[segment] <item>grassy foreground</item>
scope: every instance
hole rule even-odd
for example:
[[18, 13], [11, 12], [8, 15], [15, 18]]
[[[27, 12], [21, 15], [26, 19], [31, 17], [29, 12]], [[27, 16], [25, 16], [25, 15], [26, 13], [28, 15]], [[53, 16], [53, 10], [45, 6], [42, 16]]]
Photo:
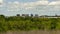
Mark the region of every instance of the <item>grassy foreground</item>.
[[33, 17], [35, 18], [29, 17], [24, 17], [26, 18], [18, 16], [5, 17], [4, 15], [0, 15], [0, 32], [7, 31], [15, 31], [19, 30], [22, 31], [20, 30], [24, 31], [37, 30], [60, 30], [60, 18], [39, 18]]

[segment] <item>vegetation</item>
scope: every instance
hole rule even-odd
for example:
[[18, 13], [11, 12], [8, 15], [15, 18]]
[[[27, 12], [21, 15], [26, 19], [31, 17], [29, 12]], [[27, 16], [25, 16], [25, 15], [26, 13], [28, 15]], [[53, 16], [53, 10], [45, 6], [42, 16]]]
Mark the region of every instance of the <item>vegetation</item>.
[[5, 17], [4, 15], [0, 15], [0, 32], [5, 31], [14, 30], [12, 31], [17, 30], [22, 30], [26, 31], [31, 30], [60, 30], [60, 18], [41, 18], [33, 17], [35, 18], [30, 17], [26, 16], [28, 17], [15, 16]]

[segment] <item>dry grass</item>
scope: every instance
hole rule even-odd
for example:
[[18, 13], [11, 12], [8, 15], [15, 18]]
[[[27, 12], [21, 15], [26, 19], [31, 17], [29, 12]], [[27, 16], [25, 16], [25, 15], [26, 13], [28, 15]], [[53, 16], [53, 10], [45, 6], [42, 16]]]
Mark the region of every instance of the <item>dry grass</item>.
[[41, 30], [39, 31], [35, 30], [37, 31], [14, 31], [2, 32], [0, 34], [60, 34], [60, 31], [45, 31]]

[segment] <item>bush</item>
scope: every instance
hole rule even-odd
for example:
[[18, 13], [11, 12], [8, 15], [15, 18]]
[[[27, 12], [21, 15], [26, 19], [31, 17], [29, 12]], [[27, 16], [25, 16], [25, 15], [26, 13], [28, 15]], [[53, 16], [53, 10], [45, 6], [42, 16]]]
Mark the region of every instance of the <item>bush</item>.
[[26, 17], [27, 18], [22, 17], [18, 16], [20, 17], [16, 16], [14, 16], [8, 17], [8, 18], [3, 16], [2, 18], [0, 15], [0, 31], [4, 31], [13, 30], [57, 30], [55, 29], [59, 30], [60, 28], [60, 18], [38, 18]]

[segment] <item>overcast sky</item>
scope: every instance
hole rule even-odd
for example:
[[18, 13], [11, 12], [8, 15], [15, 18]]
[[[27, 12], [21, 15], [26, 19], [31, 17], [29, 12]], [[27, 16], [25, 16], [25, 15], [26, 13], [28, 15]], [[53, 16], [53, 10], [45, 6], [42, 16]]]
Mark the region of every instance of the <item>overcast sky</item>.
[[0, 0], [0, 14], [3, 14], [7, 16], [10, 16], [18, 14], [33, 14], [46, 15], [56, 15], [54, 14], [60, 15], [60, 0]]

